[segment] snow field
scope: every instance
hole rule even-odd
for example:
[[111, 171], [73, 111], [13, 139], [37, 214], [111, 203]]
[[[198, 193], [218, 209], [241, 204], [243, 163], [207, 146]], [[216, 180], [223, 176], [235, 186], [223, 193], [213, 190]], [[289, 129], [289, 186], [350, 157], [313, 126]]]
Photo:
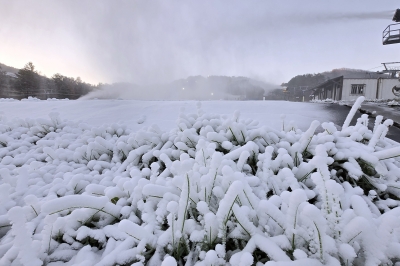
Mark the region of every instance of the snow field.
[[363, 99], [359, 99], [350, 113], [341, 131], [331, 123], [314, 121], [305, 132], [284, 121], [280, 130], [258, 125], [257, 121], [240, 118], [239, 111], [230, 116], [205, 113], [199, 103], [195, 114], [180, 113], [175, 129], [163, 131], [155, 125], [133, 132], [123, 124], [91, 127], [87, 124], [64, 120], [55, 112], [49, 114], [49, 119], [14, 119], [9, 121], [4, 116], [0, 122], [0, 265], [194, 265], [199, 266], [234, 265], [393, 265], [400, 261], [400, 161], [400, 148], [384, 138], [391, 122], [377, 117], [373, 131], [369, 130], [366, 114], [359, 118], [356, 125], [348, 124]]

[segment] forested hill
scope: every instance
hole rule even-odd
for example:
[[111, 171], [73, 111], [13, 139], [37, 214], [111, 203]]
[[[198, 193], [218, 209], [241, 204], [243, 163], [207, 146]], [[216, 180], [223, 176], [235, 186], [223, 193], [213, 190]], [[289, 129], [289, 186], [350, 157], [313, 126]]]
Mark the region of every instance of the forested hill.
[[36, 68], [33, 63], [29, 62], [23, 68], [19, 69], [14, 68], [0, 63], [0, 98], [9, 98], [22, 99], [31, 96], [41, 99], [56, 98], [65, 99], [63, 98], [76, 99], [81, 96], [98, 87], [82, 81], [79, 77], [76, 78], [68, 77], [58, 73], [49, 78], [40, 74], [40, 73]]
[[355, 69], [345, 68], [342, 68], [338, 69], [334, 69], [330, 71], [322, 72], [323, 75], [329, 79], [341, 76], [344, 76], [344, 78], [373, 78], [384, 77], [388, 77], [387, 75], [381, 74], [376, 73], [378, 72], [373, 72], [365, 70]]
[[342, 68], [339, 69], [333, 69], [333, 70], [315, 74], [310, 74], [298, 75], [294, 77], [286, 84], [288, 88], [303, 86], [313, 87], [327, 80], [341, 76], [345, 78], [368, 78], [389, 77], [383, 74], [378, 74], [375, 72], [364, 70], [356, 69]]

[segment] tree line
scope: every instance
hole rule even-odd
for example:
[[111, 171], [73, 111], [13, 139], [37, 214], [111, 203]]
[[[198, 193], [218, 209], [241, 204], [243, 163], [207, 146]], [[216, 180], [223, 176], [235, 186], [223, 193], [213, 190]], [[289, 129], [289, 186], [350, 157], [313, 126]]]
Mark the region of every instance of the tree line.
[[0, 98], [11, 98], [20, 99], [27, 98], [30, 96], [45, 100], [49, 98], [55, 98], [62, 99], [66, 98], [71, 99], [76, 99], [85, 94], [98, 87], [88, 83], [83, 82], [79, 77], [75, 78], [64, 76], [58, 73], [49, 78], [39, 74], [32, 62], [29, 62], [15, 74], [4, 72], [0, 65]]
[[[283, 83], [281, 88], [273, 89], [275, 90], [270, 91], [266, 97], [266, 100], [278, 100], [301, 101], [309, 101], [311, 93], [312, 93], [311, 89], [317, 85], [327, 80], [327, 77], [322, 73], [315, 74], [310, 74], [298, 75], [290, 79], [288, 83]], [[284, 91], [283, 87], [287, 88]]]

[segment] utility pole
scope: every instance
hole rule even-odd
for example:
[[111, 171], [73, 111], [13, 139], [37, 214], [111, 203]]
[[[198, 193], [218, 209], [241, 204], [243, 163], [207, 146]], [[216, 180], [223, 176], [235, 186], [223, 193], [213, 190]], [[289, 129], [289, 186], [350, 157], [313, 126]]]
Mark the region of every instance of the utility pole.
[[302, 99], [303, 103], [305, 100], [304, 96], [304, 92], [307, 91], [309, 86], [300, 86], [300, 88], [302, 92]]

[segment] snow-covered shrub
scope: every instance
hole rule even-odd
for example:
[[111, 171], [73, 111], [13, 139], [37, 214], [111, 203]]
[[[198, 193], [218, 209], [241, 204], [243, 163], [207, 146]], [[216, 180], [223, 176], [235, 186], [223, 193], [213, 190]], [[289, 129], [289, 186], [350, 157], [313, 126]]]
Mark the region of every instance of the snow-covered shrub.
[[399, 106], [400, 104], [398, 101], [392, 100], [393, 101], [388, 101], [387, 104], [389, 106]]
[[252, 120], [241, 120], [237, 111], [231, 117], [204, 113], [200, 105], [196, 114], [181, 113], [175, 129], [164, 133], [156, 125], [132, 133], [123, 125], [104, 126], [97, 128], [62, 120], [55, 114], [51, 114], [50, 120], [0, 120], [0, 265], [263, 265], [390, 265], [400, 260], [400, 191], [399, 146], [384, 138], [392, 121], [377, 116], [373, 131], [368, 129], [368, 116], [362, 115], [354, 126], [348, 123], [363, 100], [359, 99], [354, 106], [340, 131], [331, 123], [322, 123], [323, 132], [315, 134], [320, 122], [314, 121], [306, 132], [283, 124], [283, 130], [279, 131], [263, 126]]
[[17, 99], [9, 98], [0, 98], [0, 102], [8, 102], [19, 101]]
[[318, 100], [320, 99], [314, 99], [309, 102], [318, 103], [338, 103], [339, 101], [334, 100], [330, 98], [325, 98], [327, 99]]

